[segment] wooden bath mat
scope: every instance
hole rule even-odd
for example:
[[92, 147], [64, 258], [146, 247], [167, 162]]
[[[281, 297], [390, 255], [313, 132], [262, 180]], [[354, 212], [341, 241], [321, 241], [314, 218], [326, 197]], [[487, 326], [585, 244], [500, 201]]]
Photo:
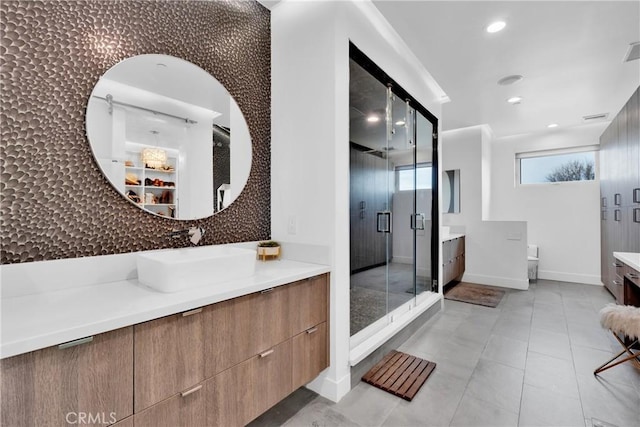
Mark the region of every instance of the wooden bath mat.
[[401, 352], [393, 350], [388, 354], [362, 377], [363, 381], [406, 400], [411, 401], [435, 368], [436, 364], [432, 362]]

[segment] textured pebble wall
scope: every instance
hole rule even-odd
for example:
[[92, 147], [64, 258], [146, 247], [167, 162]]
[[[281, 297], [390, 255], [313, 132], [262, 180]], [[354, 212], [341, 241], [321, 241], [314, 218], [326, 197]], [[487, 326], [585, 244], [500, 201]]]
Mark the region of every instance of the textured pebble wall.
[[[1, 264], [112, 254], [187, 245], [186, 239], [177, 241], [166, 238], [165, 234], [172, 229], [201, 225], [207, 231], [201, 245], [268, 239], [270, 232], [270, 12], [254, 1], [140, 1], [136, 0], [20, 1], [3, 0], [0, 4], [0, 138], [0, 210]], [[118, 62], [131, 56], [149, 53], [169, 54], [190, 61], [207, 71], [223, 84], [239, 105], [248, 124], [253, 143], [251, 173], [243, 192], [229, 208], [208, 218], [194, 221], [179, 221], [157, 217], [141, 210], [124, 199], [104, 178], [92, 155], [85, 133], [84, 114], [89, 95], [100, 76]]]

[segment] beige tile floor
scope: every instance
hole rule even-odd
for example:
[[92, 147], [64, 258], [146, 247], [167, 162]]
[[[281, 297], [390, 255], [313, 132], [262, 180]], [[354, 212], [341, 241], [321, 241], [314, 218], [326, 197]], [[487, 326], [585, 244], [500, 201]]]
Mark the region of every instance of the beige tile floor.
[[527, 291], [509, 291], [496, 309], [445, 300], [443, 310], [434, 316], [403, 345], [400, 350], [437, 362], [436, 369], [412, 402], [407, 402], [364, 383], [359, 383], [338, 403], [331, 402], [303, 388], [254, 422], [253, 425], [324, 426], [536, 426], [640, 427], [640, 371], [626, 363], [594, 377], [593, 370], [617, 351], [619, 345], [599, 324], [598, 310], [613, 299], [603, 287], [540, 280]]

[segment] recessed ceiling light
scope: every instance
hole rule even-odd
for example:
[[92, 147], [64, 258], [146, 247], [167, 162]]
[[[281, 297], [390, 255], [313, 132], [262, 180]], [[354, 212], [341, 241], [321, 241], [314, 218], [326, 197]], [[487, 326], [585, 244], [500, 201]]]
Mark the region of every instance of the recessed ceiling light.
[[558, 124], [556, 123], [552, 123], [547, 126], [549, 128], [554, 128], [558, 127]]
[[505, 28], [506, 24], [504, 21], [497, 21], [492, 23], [486, 27], [486, 31], [489, 33], [495, 33], [500, 31]]
[[404, 120], [400, 120], [396, 122], [395, 125], [399, 126], [403, 126], [405, 125], [405, 121]]
[[507, 101], [508, 103], [513, 104], [519, 104], [522, 100], [523, 98], [519, 96], [513, 96], [515, 97], [508, 98]]
[[511, 85], [520, 81], [524, 79], [522, 75], [510, 75], [502, 78], [497, 81], [498, 84], [504, 86]]
[[376, 122], [380, 121], [380, 117], [376, 115], [372, 115], [368, 117], [367, 116], [367, 121], [370, 122]]

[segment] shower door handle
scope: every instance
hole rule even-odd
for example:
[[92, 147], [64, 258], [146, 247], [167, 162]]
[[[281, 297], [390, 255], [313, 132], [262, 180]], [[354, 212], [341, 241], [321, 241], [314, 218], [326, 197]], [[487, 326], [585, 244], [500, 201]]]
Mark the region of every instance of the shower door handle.
[[416, 214], [411, 214], [410, 219], [410, 228], [414, 230], [424, 230], [425, 228], [424, 221], [425, 223], [425, 215], [422, 213], [414, 213]]
[[377, 232], [390, 233], [392, 232], [392, 211], [381, 211], [377, 212], [376, 216]]

